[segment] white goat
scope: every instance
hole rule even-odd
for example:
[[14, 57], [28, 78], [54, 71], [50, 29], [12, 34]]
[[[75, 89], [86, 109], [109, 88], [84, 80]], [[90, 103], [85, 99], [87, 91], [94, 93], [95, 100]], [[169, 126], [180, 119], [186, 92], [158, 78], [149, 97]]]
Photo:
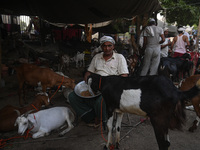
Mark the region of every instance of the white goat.
[[[78, 50], [77, 54], [73, 57], [73, 59], [76, 63], [76, 68], [81, 67], [85, 67], [85, 63], [84, 59], [85, 55], [84, 53], [80, 53]], [[80, 65], [79, 63], [80, 61]]]
[[61, 65], [60, 63], [61, 67], [60, 65], [60, 71], [64, 71], [65, 69], [69, 71], [70, 59], [69, 55], [65, 54], [61, 57]]
[[60, 128], [64, 128], [66, 126], [65, 121], [67, 121], [68, 125], [67, 129], [64, 130], [58, 135], [62, 136], [73, 128], [72, 122], [74, 121], [74, 115], [70, 109], [66, 107], [55, 107], [48, 109], [39, 111], [35, 113], [29, 114], [27, 114], [31, 112], [27, 112], [27, 113], [20, 116], [16, 119], [15, 126], [18, 125], [18, 133], [22, 135], [24, 134], [24, 133], [27, 129], [31, 129], [31, 133], [33, 133], [32, 138], [37, 138], [49, 135], [49, 134], [52, 130], [62, 127]]

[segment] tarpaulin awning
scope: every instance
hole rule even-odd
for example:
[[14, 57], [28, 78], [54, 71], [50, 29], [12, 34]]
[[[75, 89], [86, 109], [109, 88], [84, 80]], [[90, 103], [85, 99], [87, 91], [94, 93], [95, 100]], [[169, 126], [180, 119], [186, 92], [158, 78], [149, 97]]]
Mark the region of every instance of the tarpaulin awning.
[[59, 0], [54, 1], [40, 0], [18, 0], [14, 1], [1, 1], [0, 8], [0, 13], [2, 14], [23, 15], [34, 16], [38, 16], [45, 20], [55, 23], [71, 23], [75, 24], [96, 23], [102, 22], [124, 17], [132, 17], [137, 15], [141, 15], [145, 13], [149, 13], [160, 10], [161, 6], [158, 0], [65, 0], [67, 1]]

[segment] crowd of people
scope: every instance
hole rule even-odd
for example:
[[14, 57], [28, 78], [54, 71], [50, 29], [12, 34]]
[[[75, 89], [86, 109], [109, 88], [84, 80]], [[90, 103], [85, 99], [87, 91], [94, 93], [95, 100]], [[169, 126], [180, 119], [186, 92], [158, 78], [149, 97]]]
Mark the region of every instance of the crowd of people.
[[177, 28], [178, 35], [174, 37], [172, 41], [171, 42], [168, 36], [168, 28], [165, 27], [164, 29], [160, 28], [161, 27], [156, 26], [156, 23], [154, 19], [150, 19], [148, 26], [144, 29], [143, 33], [144, 42], [142, 47], [144, 52], [145, 52], [143, 66], [140, 76], [149, 75], [153, 75], [157, 74], [158, 66], [160, 62], [160, 58], [165, 57], [180, 57], [188, 51], [193, 52], [195, 48], [196, 40], [196, 36], [194, 35], [193, 37], [191, 36], [186, 32], [184, 27], [180, 26]]

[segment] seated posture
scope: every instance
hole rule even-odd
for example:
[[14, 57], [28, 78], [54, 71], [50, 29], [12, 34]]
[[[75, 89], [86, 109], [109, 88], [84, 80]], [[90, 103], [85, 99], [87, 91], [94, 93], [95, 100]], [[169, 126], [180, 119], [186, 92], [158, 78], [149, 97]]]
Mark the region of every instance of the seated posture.
[[63, 124], [64, 126], [66, 121], [68, 124], [68, 128], [61, 132], [60, 135], [61, 136], [62, 136], [73, 128], [72, 122], [74, 121], [74, 115], [68, 107], [53, 107], [53, 108], [42, 110], [32, 114], [27, 114], [31, 112], [28, 112], [20, 116], [20, 114], [17, 115], [19, 115], [17, 119], [16, 118], [15, 126], [18, 125], [18, 133], [23, 135], [28, 128], [33, 134], [32, 138], [37, 138], [49, 135], [51, 131], [61, 127], [63, 127]]
[[[115, 42], [113, 38], [109, 36], [103, 36], [100, 40], [101, 47], [103, 51], [102, 53], [99, 53], [94, 56], [89, 67], [87, 72], [85, 74], [85, 82], [87, 78], [91, 73], [96, 73], [103, 76], [114, 75], [128, 76], [128, 70], [126, 61], [123, 55], [115, 53], [113, 50], [114, 50], [114, 46]], [[88, 99], [79, 97], [73, 92], [69, 94], [69, 100], [72, 107], [75, 111], [78, 116], [84, 121], [89, 124], [93, 121], [94, 121], [94, 126], [99, 125], [100, 114], [101, 110], [101, 103], [102, 97], [101, 95], [97, 97]], [[105, 103], [103, 103], [103, 121], [105, 125], [106, 119], [106, 110]]]
[[200, 81], [199, 79], [192, 88], [187, 91], [182, 92], [175, 87], [172, 81], [168, 78], [164, 76], [146, 76], [133, 78], [133, 77], [109, 76], [104, 77], [96, 74], [91, 74], [88, 78], [88, 84], [93, 91], [95, 93], [100, 91], [106, 104], [107, 111], [108, 115], [107, 128], [108, 126], [108, 141], [104, 149], [107, 149], [112, 142], [113, 113], [116, 112], [117, 114], [116, 131], [116, 147], [118, 148], [120, 137], [121, 124], [123, 113], [130, 113], [142, 116], [148, 116], [154, 129], [155, 134], [158, 144], [159, 150], [167, 150], [170, 144], [169, 140], [168, 129], [180, 129], [185, 119], [184, 102], [186, 99], [190, 99], [198, 95], [200, 88]]
[[14, 125], [17, 118], [18, 117], [16, 111], [19, 113], [23, 114], [29, 111], [30, 110], [38, 111], [39, 110], [43, 107], [41, 106], [48, 106], [50, 102], [49, 99], [48, 94], [46, 93], [38, 93], [35, 98], [33, 102], [30, 104], [24, 107], [18, 107], [11, 105], [7, 105], [0, 110], [0, 132], [6, 132], [11, 131], [17, 129]]

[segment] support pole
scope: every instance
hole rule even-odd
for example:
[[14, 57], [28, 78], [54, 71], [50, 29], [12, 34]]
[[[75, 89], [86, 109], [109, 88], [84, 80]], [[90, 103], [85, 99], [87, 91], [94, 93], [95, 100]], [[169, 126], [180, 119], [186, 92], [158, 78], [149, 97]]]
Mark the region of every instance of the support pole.
[[[131, 42], [133, 49], [133, 53], [134, 53], [138, 54], [139, 52], [138, 53], [138, 48], [136, 42], [135, 35], [133, 34], [131, 34]], [[132, 19], [132, 25], [135, 25], [136, 23], [136, 21], [137, 17], [136, 17]]]
[[[86, 40], [90, 43], [91, 43], [92, 37], [92, 24], [86, 24], [85, 25], [85, 26]], [[89, 25], [89, 27], [87, 26]]]

